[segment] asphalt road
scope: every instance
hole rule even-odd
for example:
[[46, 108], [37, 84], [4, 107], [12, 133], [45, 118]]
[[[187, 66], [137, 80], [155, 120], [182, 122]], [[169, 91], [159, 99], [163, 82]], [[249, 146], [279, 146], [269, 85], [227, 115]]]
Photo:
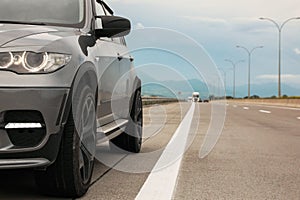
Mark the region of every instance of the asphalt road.
[[[191, 103], [185, 103], [181, 104], [174, 103], [166, 105], [144, 108], [145, 133], [146, 137], [143, 142], [142, 154], [134, 155], [111, 151], [107, 144], [99, 145], [97, 155], [101, 162], [97, 162], [93, 178], [93, 183], [88, 193], [82, 199], [112, 200], [119, 199], [132, 200], [139, 196], [143, 199], [161, 199], [163, 194], [170, 190], [170, 198], [177, 200], [185, 199], [189, 200], [196, 199], [300, 199], [300, 109], [234, 104], [228, 104], [225, 124], [219, 141], [209, 156], [203, 159], [199, 159], [199, 151], [202, 145], [211, 121], [211, 104], [196, 104], [193, 116], [189, 117]], [[24, 171], [0, 171], [0, 199], [49, 199], [51, 198], [39, 195], [34, 184], [31, 170]], [[174, 142], [174, 132], [183, 137], [186, 131], [188, 148], [182, 159], [167, 150], [172, 147], [170, 140]], [[165, 154], [167, 159], [174, 155], [174, 159], [166, 163], [161, 170], [153, 171], [163, 159]], [[181, 127], [182, 120], [191, 121], [190, 131], [185, 127]], [[184, 139], [181, 143], [185, 146]], [[174, 169], [175, 164], [179, 167]]]
[[[300, 113], [300, 109], [291, 109], [274, 107], [239, 105], [230, 104], [227, 108], [227, 112], [226, 121], [222, 135], [218, 143], [212, 153], [206, 158], [202, 160], [197, 159], [197, 154], [202, 141], [200, 136], [196, 140], [185, 156], [181, 169], [178, 183], [174, 199], [271, 199], [300, 199], [300, 122], [299, 118]], [[205, 114], [205, 105], [202, 110], [204, 120], [208, 120]], [[205, 132], [203, 129], [198, 132]]]

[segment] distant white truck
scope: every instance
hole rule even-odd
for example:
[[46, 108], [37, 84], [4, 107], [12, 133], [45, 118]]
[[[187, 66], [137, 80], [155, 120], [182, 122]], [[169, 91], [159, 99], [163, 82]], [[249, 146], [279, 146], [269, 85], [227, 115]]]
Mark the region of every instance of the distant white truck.
[[200, 102], [201, 98], [200, 100], [200, 93], [198, 92], [193, 92], [192, 97], [192, 102]]

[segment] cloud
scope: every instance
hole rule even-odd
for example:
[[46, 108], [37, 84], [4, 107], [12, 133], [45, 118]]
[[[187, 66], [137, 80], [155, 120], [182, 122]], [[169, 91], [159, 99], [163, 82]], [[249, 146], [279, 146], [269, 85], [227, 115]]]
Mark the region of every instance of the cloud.
[[202, 17], [200, 17], [202, 16], [183, 16], [183, 18], [187, 20], [194, 21], [209, 23], [227, 24], [227, 21], [223, 19], [219, 18]]
[[[259, 17], [263, 15], [267, 17], [272, 17], [278, 20], [284, 20], [289, 17], [298, 15], [300, 11], [299, 0], [289, 0], [281, 1], [267, 0], [263, 1], [259, 0], [246, 1], [226, 0], [227, 1], [213, 0], [208, 1], [206, 0], [184, 0], [186, 1], [176, 0], [169, 1], [153, 0], [105, 0], [109, 4], [111, 3], [119, 6], [130, 5], [143, 5], [147, 10], [147, 6], [155, 6], [157, 12], [164, 12], [175, 11], [175, 15], [196, 15], [200, 13], [204, 16], [222, 18], [228, 18], [241, 16], [250, 17]], [[132, 6], [133, 11], [136, 7]]]
[[218, 29], [220, 29], [220, 27], [225, 28], [223, 27], [231, 28], [227, 30], [229, 30], [237, 32], [241, 32], [253, 34], [254, 33], [260, 33], [269, 29], [270, 28], [263, 23], [259, 23], [258, 17], [231, 17], [227, 18], [209, 17], [200, 16], [194, 15], [196, 16], [188, 15], [190, 16], [185, 16], [181, 17], [185, 20], [188, 20], [193, 22], [205, 24], [212, 26]]
[[295, 54], [300, 55], [300, 49], [299, 48], [295, 48], [294, 50]]
[[145, 27], [142, 23], [138, 22], [135, 26], [135, 29], [144, 29]]
[[[291, 84], [300, 84], [300, 74], [283, 74], [281, 75], [282, 83]], [[278, 75], [270, 74], [267, 74], [263, 75], [257, 76], [257, 80], [258, 79], [264, 82], [277, 82], [278, 80]]]
[[233, 30], [236, 31], [246, 33], [258, 33], [263, 32], [269, 30], [269, 27], [259, 21], [258, 17], [236, 17], [231, 19], [231, 23], [233, 27]]
[[[259, 20], [259, 17], [269, 17], [280, 23], [293, 16], [298, 16], [300, 12], [299, 0], [288, 0], [282, 1], [264, 0], [241, 1], [231, 0], [224, 1], [216, 0], [189, 0], [183, 1], [175, 0], [170, 3], [170, 1], [150, 0], [104, 0], [114, 8], [116, 13], [131, 19], [134, 28], [143, 27], [138, 24], [148, 27], [161, 27], [178, 31], [187, 35], [193, 38], [204, 47], [218, 67], [224, 65], [224, 58], [230, 58], [235, 60], [239, 60], [245, 58], [245, 52], [239, 50], [234, 47], [240, 45], [251, 47], [263, 45], [265, 48], [256, 52], [253, 65], [257, 66], [255, 73], [258, 75], [276, 72], [276, 68], [271, 72], [269, 66], [277, 66], [278, 58], [277, 50], [278, 48], [278, 33], [274, 25], [267, 21]], [[285, 54], [284, 65], [286, 73], [300, 74], [300, 67], [297, 67], [300, 50], [300, 46], [294, 45], [300, 42], [297, 34], [300, 30], [300, 21], [295, 20], [287, 24], [284, 31], [284, 44]], [[245, 84], [244, 78], [247, 72], [246, 67], [237, 69], [237, 84]], [[277, 82], [277, 75], [273, 75], [276, 77], [260, 77], [260, 79], [255, 78], [255, 81], [264, 83], [267, 81]], [[180, 47], [183, 43], [175, 40], [169, 39], [163, 41], [163, 44], [173, 46]], [[288, 77], [286, 81], [299, 83], [298, 78]], [[185, 45], [186, 51], [192, 53], [193, 49]]]

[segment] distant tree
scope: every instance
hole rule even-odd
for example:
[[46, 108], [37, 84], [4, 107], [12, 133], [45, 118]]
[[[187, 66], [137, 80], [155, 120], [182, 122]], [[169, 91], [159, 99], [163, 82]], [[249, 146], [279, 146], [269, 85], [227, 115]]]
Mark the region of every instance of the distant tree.
[[283, 95], [282, 98], [284, 98], [284, 99], [288, 98], [288, 95]]
[[253, 99], [257, 99], [261, 98], [257, 95], [254, 95], [249, 98]]
[[273, 99], [276, 99], [278, 97], [274, 95], [269, 98]]

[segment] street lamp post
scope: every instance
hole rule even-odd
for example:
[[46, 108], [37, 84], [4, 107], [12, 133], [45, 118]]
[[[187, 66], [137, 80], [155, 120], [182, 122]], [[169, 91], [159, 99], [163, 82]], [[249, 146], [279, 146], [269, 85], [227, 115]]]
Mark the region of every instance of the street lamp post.
[[226, 89], [227, 85], [226, 87], [226, 71], [220, 68], [218, 68], [223, 74], [224, 79], [223, 77], [224, 85], [224, 89], [225, 97], [226, 99], [226, 93], [227, 95]]
[[255, 50], [259, 48], [263, 48], [263, 46], [259, 46], [255, 47], [254, 48], [250, 50], [247, 48], [243, 46], [239, 46], [239, 45], [235, 47], [243, 49], [247, 52], [248, 56], [248, 99], [250, 99], [251, 93], [250, 85], [251, 79], [251, 56], [254, 51]]
[[280, 25], [275, 21], [274, 20], [269, 18], [261, 17], [260, 20], [266, 20], [271, 22], [275, 25], [278, 30], [279, 34], [279, 46], [278, 66], [278, 96], [280, 99], [281, 95], [281, 49], [282, 31], [283, 28], [289, 21], [294, 20], [299, 20], [300, 18], [300, 17], [296, 17], [290, 18], [285, 21]]
[[233, 61], [229, 59], [225, 59], [226, 62], [230, 62], [232, 64], [233, 68], [233, 98], [235, 98], [236, 86], [236, 65], [239, 63], [244, 62], [244, 60], [236, 61], [238, 62], [233, 62]]

